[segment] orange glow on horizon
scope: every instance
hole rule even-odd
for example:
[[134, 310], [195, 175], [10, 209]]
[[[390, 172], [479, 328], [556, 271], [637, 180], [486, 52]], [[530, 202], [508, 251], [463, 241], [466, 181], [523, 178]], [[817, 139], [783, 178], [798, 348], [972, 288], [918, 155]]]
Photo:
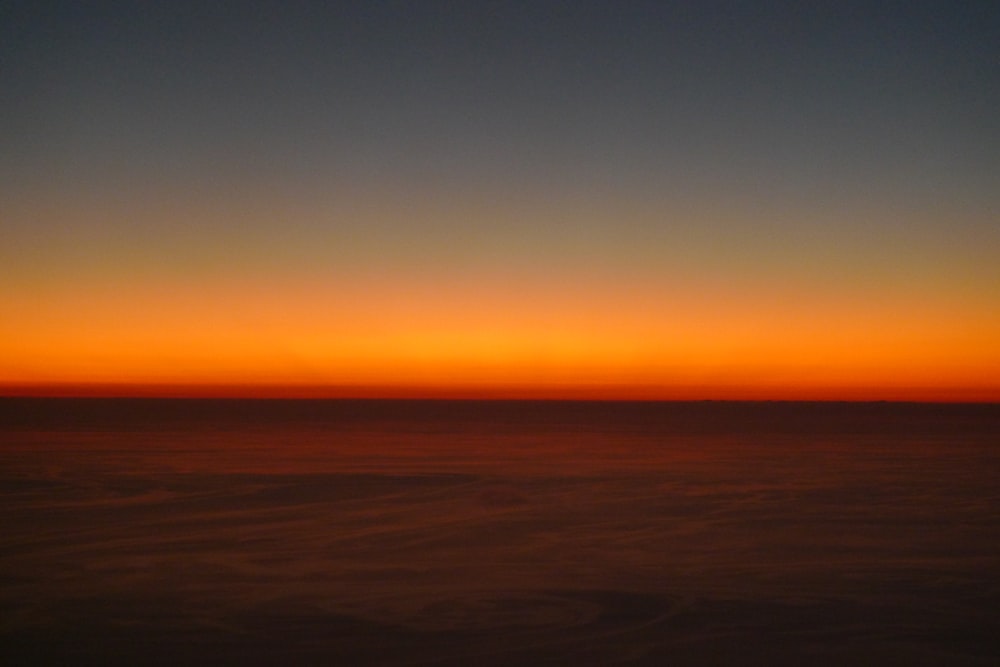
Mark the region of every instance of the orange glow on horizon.
[[940, 400], [1000, 401], [1000, 314], [975, 302], [965, 303], [914, 288], [874, 299], [861, 290], [819, 290], [793, 281], [777, 284], [688, 283], [671, 274], [652, 281], [645, 274], [609, 281], [592, 274], [549, 275], [455, 272], [450, 274], [318, 276], [283, 273], [276, 276], [154, 277], [128, 283], [92, 278], [71, 287], [63, 281], [0, 295], [5, 311], [19, 315], [0, 322], [0, 393], [124, 395], [677, 399]]
[[306, 302], [251, 303], [234, 298], [225, 309], [191, 301], [161, 302], [149, 312], [115, 319], [109, 311], [125, 305], [91, 303], [86, 312], [39, 313], [33, 327], [4, 332], [4, 355], [0, 360], [0, 393], [232, 396], [568, 398], [651, 399], [953, 400], [1000, 401], [1000, 359], [992, 346], [994, 326], [956, 329], [946, 318], [926, 314], [924, 323], [899, 317], [891, 329], [876, 314], [813, 312], [810, 317], [773, 310], [753, 316], [744, 310], [711, 312], [668, 310], [662, 313], [606, 302], [560, 312], [552, 302], [499, 313], [444, 301], [420, 313], [371, 306], [325, 313], [310, 312]]

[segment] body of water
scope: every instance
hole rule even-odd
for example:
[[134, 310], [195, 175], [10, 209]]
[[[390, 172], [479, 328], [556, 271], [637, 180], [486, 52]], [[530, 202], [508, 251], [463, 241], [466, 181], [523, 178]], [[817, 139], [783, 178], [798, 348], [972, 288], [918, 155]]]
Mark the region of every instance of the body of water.
[[672, 403], [0, 399], [0, 638], [5, 664], [678, 665], [726, 664], [833, 665], [858, 664], [996, 665], [1000, 654], [1000, 406], [818, 403]]

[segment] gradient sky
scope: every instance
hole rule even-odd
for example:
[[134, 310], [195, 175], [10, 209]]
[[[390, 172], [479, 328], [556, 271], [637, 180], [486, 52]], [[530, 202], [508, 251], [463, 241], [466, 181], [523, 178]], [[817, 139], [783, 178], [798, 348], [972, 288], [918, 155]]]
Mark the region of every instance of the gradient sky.
[[0, 392], [60, 391], [336, 395], [465, 395], [702, 398], [847, 398], [1000, 400], [1000, 13], [995, 2], [258, 2], [4, 2], [0, 12]]

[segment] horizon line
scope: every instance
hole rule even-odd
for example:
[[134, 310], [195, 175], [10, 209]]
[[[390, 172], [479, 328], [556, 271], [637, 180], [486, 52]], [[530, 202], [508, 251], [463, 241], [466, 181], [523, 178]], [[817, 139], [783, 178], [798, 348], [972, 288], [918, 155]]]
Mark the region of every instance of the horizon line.
[[1000, 404], [1000, 387], [892, 387], [850, 386], [830, 387], [808, 386], [757, 387], [752, 386], [586, 385], [487, 385], [461, 386], [317, 385], [161, 383], [0, 383], [0, 398], [54, 398], [274, 400], [517, 401], [612, 402], [750, 402]]

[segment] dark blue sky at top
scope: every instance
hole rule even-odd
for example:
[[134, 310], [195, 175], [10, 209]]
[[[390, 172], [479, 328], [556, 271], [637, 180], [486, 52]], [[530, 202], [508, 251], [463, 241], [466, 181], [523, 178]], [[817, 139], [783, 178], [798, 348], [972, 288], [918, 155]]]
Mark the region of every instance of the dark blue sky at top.
[[836, 188], [878, 178], [904, 195], [937, 186], [981, 196], [996, 183], [1000, 90], [997, 10], [988, 3], [946, 2], [851, 3], [617, 2], [63, 3], [5, 3], [2, 39], [3, 171], [38, 178], [99, 179], [117, 173], [169, 179], [227, 174], [296, 179], [340, 174], [365, 179], [421, 177], [507, 179], [642, 180], [725, 187], [748, 183], [788, 190]]

